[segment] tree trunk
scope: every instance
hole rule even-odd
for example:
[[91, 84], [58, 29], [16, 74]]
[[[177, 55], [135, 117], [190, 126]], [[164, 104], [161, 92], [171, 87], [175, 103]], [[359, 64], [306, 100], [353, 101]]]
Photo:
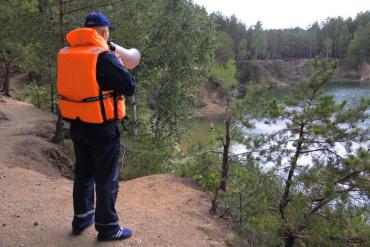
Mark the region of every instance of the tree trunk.
[[57, 110], [58, 118], [56, 124], [56, 132], [53, 138], [52, 137], [52, 142], [56, 143], [57, 144], [61, 143], [64, 139], [64, 120], [63, 120], [59, 109], [57, 106]]
[[154, 124], [154, 128], [155, 134], [154, 138], [156, 143], [159, 143], [161, 136], [161, 121], [159, 117], [157, 117]]
[[[52, 139], [53, 142], [58, 144], [64, 140], [64, 120], [63, 120], [59, 109], [57, 110], [58, 118], [56, 124], [56, 132], [53, 138]], [[59, 7], [60, 27], [60, 37], [61, 47], [65, 46], [64, 45], [64, 4], [63, 0], [59, 0]]]
[[230, 130], [231, 118], [229, 115], [228, 110], [229, 104], [227, 101], [227, 105], [226, 109], [227, 113], [226, 112], [225, 129], [225, 142], [223, 148], [223, 157], [222, 168], [220, 186], [220, 190], [221, 188], [224, 192], [226, 189], [228, 176], [229, 164], [229, 158], [230, 138]]
[[[5, 75], [3, 79], [2, 78], [0, 82], [2, 82], [2, 83], [1, 87], [0, 92], [4, 92], [5, 90]], [[5, 73], [5, 64], [4, 66], [4, 75]]]
[[54, 89], [51, 73], [51, 66], [50, 59], [48, 59], [48, 78], [50, 89], [50, 98], [51, 106], [50, 110], [53, 114], [54, 112], [54, 104], [55, 106], [54, 97]]
[[329, 62], [329, 52], [327, 50], [326, 55], [326, 64], [330, 63]]
[[214, 194], [213, 199], [211, 203], [211, 207], [210, 212], [212, 215], [215, 215], [217, 211], [217, 204], [218, 196], [220, 188], [221, 187], [217, 186], [214, 191]]
[[285, 233], [284, 235], [285, 243], [285, 247], [294, 247], [294, 245], [296, 238], [290, 234], [289, 233]]
[[[285, 222], [282, 224], [289, 224], [289, 223], [285, 216], [285, 210], [289, 203], [291, 199], [290, 196], [290, 191], [293, 181], [293, 179], [299, 156], [300, 158], [303, 143], [304, 139], [304, 130], [305, 124], [301, 122], [300, 127], [299, 134], [299, 138], [297, 142], [297, 147], [294, 155], [291, 162], [290, 167], [290, 168], [287, 179], [286, 179], [284, 191], [279, 204], [279, 209], [280, 215], [282, 219]], [[284, 234], [285, 244], [286, 247], [293, 247], [296, 238], [283, 227]]]
[[9, 63], [5, 63], [5, 78], [4, 85], [3, 89], [5, 93], [4, 93], [5, 95], [10, 97], [10, 65]]
[[222, 168], [219, 186], [216, 187], [214, 193], [214, 197], [212, 201], [212, 205], [210, 211], [211, 214], [216, 214], [217, 208], [217, 202], [219, 193], [219, 189], [220, 190], [226, 191], [227, 182], [228, 178], [229, 162], [229, 157], [230, 139], [230, 134], [231, 116], [229, 112], [229, 99], [227, 99], [226, 101], [226, 105], [225, 126], [225, 142], [223, 139], [223, 157]]
[[279, 211], [282, 219], [285, 220], [285, 209], [288, 204], [290, 200], [290, 190], [293, 180], [294, 173], [296, 168], [298, 159], [301, 153], [302, 146], [304, 139], [304, 129], [305, 125], [301, 122], [300, 128], [299, 139], [298, 139], [296, 151], [294, 157], [293, 157], [290, 165], [290, 169], [285, 184], [284, 192], [281, 198], [279, 205]]
[[243, 224], [243, 206], [242, 201], [243, 203], [242, 197], [242, 193], [243, 192], [239, 191], [239, 233], [242, 239], [243, 239], [243, 232], [242, 228]]
[[139, 133], [138, 132], [138, 116], [137, 109], [136, 98], [134, 94], [131, 98], [131, 100], [133, 108], [133, 113], [134, 125], [133, 132], [134, 140], [137, 140], [138, 138]]

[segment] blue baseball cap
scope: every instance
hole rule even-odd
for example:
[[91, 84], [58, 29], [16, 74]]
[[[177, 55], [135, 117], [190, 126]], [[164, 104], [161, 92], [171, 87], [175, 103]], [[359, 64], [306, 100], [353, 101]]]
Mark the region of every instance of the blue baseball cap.
[[85, 27], [109, 27], [110, 30], [114, 30], [113, 29], [111, 26], [109, 19], [103, 13], [99, 12], [90, 12], [86, 18], [85, 23]]

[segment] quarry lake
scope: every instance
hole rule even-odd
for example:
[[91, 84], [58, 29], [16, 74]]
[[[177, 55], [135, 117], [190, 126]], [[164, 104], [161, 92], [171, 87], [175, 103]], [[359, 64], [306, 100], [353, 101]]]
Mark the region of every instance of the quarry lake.
[[[354, 106], [359, 103], [362, 97], [370, 97], [370, 84], [352, 83], [331, 83], [325, 90], [327, 94], [334, 96], [337, 102], [341, 102], [344, 100], [348, 100], [348, 106]], [[194, 125], [189, 134], [188, 138], [183, 142], [181, 146], [185, 148], [191, 145], [199, 143], [202, 144], [206, 144], [212, 131], [211, 126], [214, 126], [215, 129], [223, 129], [223, 114], [221, 114], [217, 117], [207, 118], [208, 117], [203, 117], [196, 120]], [[270, 133], [275, 130], [281, 128], [285, 123], [282, 121], [277, 121], [276, 124], [266, 124], [264, 120], [260, 121], [254, 120], [255, 128], [249, 131], [261, 133]], [[278, 99], [283, 99], [283, 97], [290, 94], [290, 88], [277, 88], [272, 90], [272, 95]], [[370, 118], [367, 118], [363, 123], [362, 121], [361, 126], [366, 128], [370, 128]]]

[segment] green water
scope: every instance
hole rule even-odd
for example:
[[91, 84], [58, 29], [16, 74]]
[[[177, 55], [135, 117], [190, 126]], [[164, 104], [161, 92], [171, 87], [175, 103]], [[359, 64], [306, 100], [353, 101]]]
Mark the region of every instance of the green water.
[[196, 120], [194, 125], [193, 127], [189, 132], [187, 137], [182, 141], [181, 145], [181, 149], [186, 149], [191, 145], [199, 144], [203, 145], [207, 144], [208, 141], [212, 132], [223, 128], [223, 123], [222, 116], [218, 117], [210, 118], [200, 118]]
[[[331, 83], [326, 89], [326, 94], [334, 95], [338, 103], [344, 100], [347, 100], [349, 105], [352, 106], [356, 105], [360, 101], [361, 97], [370, 97], [370, 84], [352, 83]], [[189, 135], [183, 142], [182, 147], [187, 147], [190, 145], [200, 143], [204, 145], [208, 142], [210, 134], [212, 133], [212, 124], [215, 129], [223, 127], [223, 120], [221, 115], [219, 118], [201, 118], [196, 121], [193, 128], [190, 131]], [[272, 95], [277, 98], [281, 99], [290, 93], [290, 88], [277, 88], [272, 91]], [[361, 124], [366, 127], [370, 127], [370, 120], [369, 118]]]

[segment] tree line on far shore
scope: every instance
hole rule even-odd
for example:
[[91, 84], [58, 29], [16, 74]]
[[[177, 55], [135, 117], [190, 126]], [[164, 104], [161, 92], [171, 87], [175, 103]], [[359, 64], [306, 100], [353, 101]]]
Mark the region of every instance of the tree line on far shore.
[[278, 29], [267, 30], [263, 28], [263, 24], [259, 21], [253, 26], [247, 27], [234, 16], [226, 17], [219, 13], [212, 13], [211, 17], [217, 25], [218, 39], [223, 45], [216, 52], [216, 57], [221, 62], [225, 62], [228, 58], [233, 57], [237, 60], [266, 59], [312, 58], [314, 58], [318, 56], [345, 60], [349, 66], [358, 67], [364, 62], [370, 62], [370, 10], [365, 10], [353, 18], [332, 17], [320, 22], [316, 22], [305, 29], [300, 28]]

